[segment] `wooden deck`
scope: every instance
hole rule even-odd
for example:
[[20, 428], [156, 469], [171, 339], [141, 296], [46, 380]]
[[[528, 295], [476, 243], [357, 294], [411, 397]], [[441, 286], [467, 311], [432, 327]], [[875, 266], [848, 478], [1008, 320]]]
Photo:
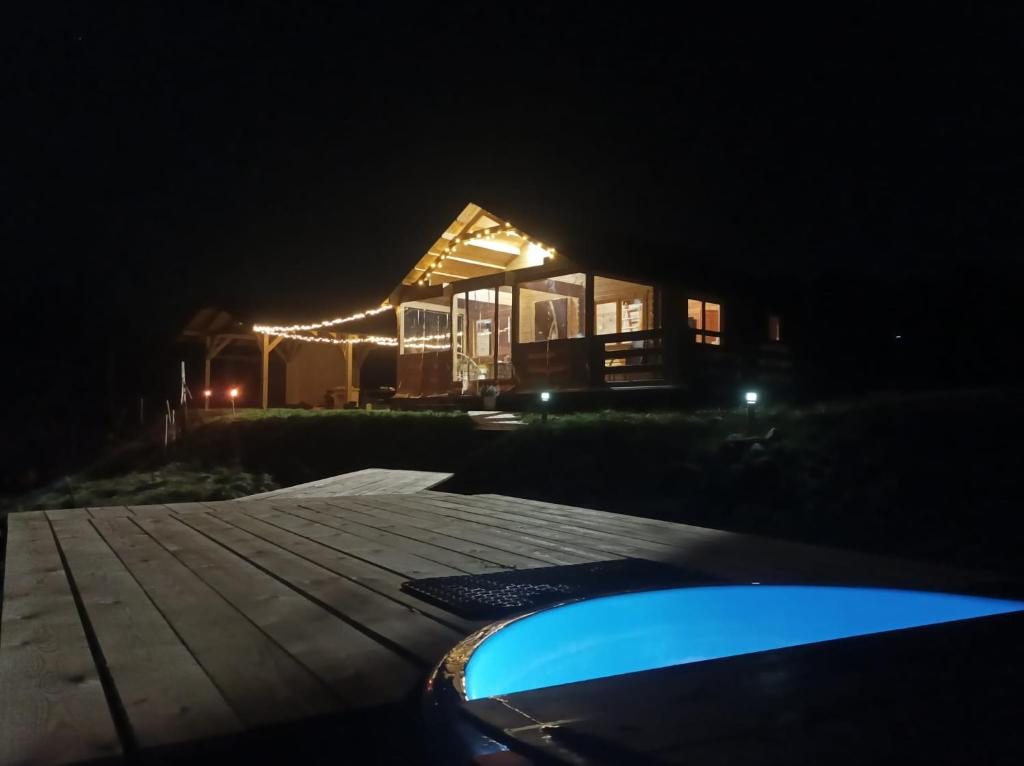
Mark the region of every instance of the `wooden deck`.
[[549, 566], [630, 557], [685, 564], [688, 568], [733, 580], [875, 583], [968, 589], [971, 577], [920, 565], [596, 511], [498, 496], [464, 496], [424, 491], [417, 494], [316, 498], [270, 497], [256, 500], [33, 512], [10, 514], [0, 636], [0, 764], [57, 764], [136, 755], [147, 750], [228, 737], [273, 725], [397, 704], [414, 696], [430, 668], [456, 643], [478, 626], [400, 591], [405, 579]]
[[432, 488], [452, 477], [451, 473], [390, 469], [370, 468], [241, 498], [241, 500], [293, 497], [297, 498], [328, 497], [373, 494], [379, 495], [410, 494]]

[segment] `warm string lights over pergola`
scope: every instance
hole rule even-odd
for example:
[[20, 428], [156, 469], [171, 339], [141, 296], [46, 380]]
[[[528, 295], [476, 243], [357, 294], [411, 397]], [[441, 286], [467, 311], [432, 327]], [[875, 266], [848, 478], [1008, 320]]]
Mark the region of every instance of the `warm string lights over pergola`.
[[314, 331], [356, 321], [379, 314], [392, 308], [389, 304], [386, 303], [379, 307], [358, 312], [349, 316], [331, 319], [309, 324], [298, 324], [286, 326], [256, 325], [252, 328], [254, 332], [285, 337], [287, 333], [294, 333]]
[[298, 324], [283, 326], [257, 324], [253, 326], [253, 332], [297, 341], [336, 345], [349, 344], [347, 345], [367, 344], [388, 347], [398, 346], [398, 338], [371, 335], [369, 336], [341, 338], [307, 333], [315, 333], [321, 330], [360, 320], [390, 310], [391, 306], [386, 303], [380, 307], [369, 309], [344, 317], [340, 317], [307, 324]]
[[[371, 344], [383, 347], [396, 347], [400, 344], [397, 338], [382, 336], [369, 336], [353, 338], [343, 338], [293, 333], [278, 332], [276, 333], [266, 333], [274, 336], [297, 341], [335, 345], [349, 344], [347, 345]], [[436, 335], [417, 337], [414, 342], [406, 342], [404, 347], [434, 350], [446, 350], [450, 348], [450, 343], [431, 343], [427, 341], [450, 341], [449, 333]]]
[[456, 236], [443, 252], [436, 256], [432, 263], [425, 270], [417, 282], [420, 285], [428, 284], [432, 275], [436, 272], [453, 253], [460, 244], [470, 244], [477, 241], [490, 241], [499, 236], [519, 237], [527, 243], [543, 251], [545, 260], [555, 257], [556, 252], [555, 248], [545, 246], [542, 242], [533, 239], [524, 233], [514, 228], [509, 221], [502, 225], [483, 229], [477, 231]]

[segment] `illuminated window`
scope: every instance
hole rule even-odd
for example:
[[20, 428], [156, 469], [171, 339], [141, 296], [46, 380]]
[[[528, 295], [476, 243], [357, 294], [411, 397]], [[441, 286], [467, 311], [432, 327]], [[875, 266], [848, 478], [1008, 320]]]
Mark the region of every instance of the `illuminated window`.
[[495, 366], [495, 306], [497, 290], [493, 289], [478, 289], [453, 296], [452, 309], [456, 319], [456, 335], [454, 341], [455, 352], [453, 356], [453, 379], [464, 381], [486, 379], [494, 376]]
[[595, 331], [596, 335], [638, 332], [657, 328], [654, 312], [653, 286], [596, 276], [594, 282], [595, 320]]
[[613, 334], [618, 332], [617, 317], [617, 305], [614, 301], [596, 304], [595, 328], [598, 335], [609, 334]]
[[512, 330], [511, 325], [513, 288], [509, 286], [500, 286], [497, 291], [497, 363], [496, 370], [498, 379], [505, 380], [512, 378]]
[[519, 287], [519, 322], [518, 335], [519, 343], [531, 343], [584, 337], [585, 332], [584, 317], [586, 279], [584, 274], [576, 273], [523, 283]]
[[769, 338], [771, 341], [778, 342], [781, 340], [780, 327], [780, 317], [776, 315], [770, 315], [768, 322], [768, 328]]
[[721, 345], [722, 312], [720, 304], [696, 299], [687, 299], [687, 314], [689, 327], [695, 330], [695, 342], [710, 345]]
[[399, 328], [400, 334], [400, 355], [415, 354], [448, 350], [450, 346], [451, 318], [448, 300], [441, 297], [403, 303], [400, 307], [401, 323]]

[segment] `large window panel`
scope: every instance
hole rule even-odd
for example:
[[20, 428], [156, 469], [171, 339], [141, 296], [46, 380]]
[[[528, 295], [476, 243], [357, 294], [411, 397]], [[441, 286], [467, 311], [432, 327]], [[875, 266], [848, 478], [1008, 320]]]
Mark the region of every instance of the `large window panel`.
[[687, 300], [687, 315], [689, 327], [695, 331], [695, 343], [702, 344], [720, 346], [722, 342], [722, 311], [721, 304], [692, 298]]
[[402, 303], [400, 307], [401, 322], [400, 327], [400, 354], [404, 355], [446, 350], [450, 347], [451, 315], [448, 300], [441, 297]]
[[519, 287], [519, 320], [518, 337], [520, 343], [528, 343], [585, 337], [585, 293], [586, 277], [582, 272], [522, 283]]
[[695, 299], [687, 299], [687, 314], [689, 327], [693, 329], [699, 330], [703, 329], [703, 302]]
[[501, 380], [507, 380], [512, 378], [512, 303], [513, 288], [509, 286], [498, 287], [497, 296], [497, 378]]
[[482, 289], [468, 292], [466, 307], [467, 321], [466, 354], [477, 367], [479, 378], [492, 378], [494, 360], [495, 338], [495, 299], [496, 291], [492, 289]]
[[453, 309], [456, 319], [455, 352], [453, 362], [453, 380], [463, 380], [464, 386], [471, 380], [489, 379], [495, 377], [495, 362], [496, 340], [495, 314], [497, 289], [480, 289], [458, 294], [453, 297]]
[[618, 305], [613, 301], [608, 301], [603, 303], [597, 303], [595, 309], [595, 329], [597, 335], [613, 334], [618, 332]]
[[594, 281], [595, 323], [595, 333], [599, 335], [638, 332], [657, 328], [654, 307], [654, 286], [597, 276]]

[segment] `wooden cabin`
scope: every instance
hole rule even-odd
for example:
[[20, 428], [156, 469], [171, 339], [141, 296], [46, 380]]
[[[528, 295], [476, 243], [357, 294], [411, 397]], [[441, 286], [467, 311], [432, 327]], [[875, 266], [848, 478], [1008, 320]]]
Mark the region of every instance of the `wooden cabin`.
[[717, 290], [688, 283], [684, 273], [658, 279], [631, 271], [628, 254], [610, 268], [593, 266], [532, 238], [527, 232], [476, 205], [470, 203], [417, 262], [388, 298], [395, 311], [398, 337], [396, 399], [457, 400], [497, 390], [506, 398], [539, 392], [598, 392], [667, 389], [697, 393], [701, 399], [731, 399], [737, 389], [750, 386], [779, 391], [789, 381], [789, 349], [783, 342], [784, 322], [778, 311], [757, 298], [722, 285]]
[[239, 327], [234, 319], [213, 312], [224, 328], [200, 312], [182, 336], [206, 343], [204, 387], [209, 390], [211, 361], [227, 347], [250, 348], [259, 362], [260, 404], [358, 406], [361, 368], [371, 348], [395, 354], [395, 404], [477, 406], [490, 394], [500, 396], [499, 406], [514, 408], [523, 404], [516, 400], [545, 390], [612, 407], [639, 391], [683, 394], [692, 401], [734, 401], [742, 389], [753, 387], [776, 394], [786, 387], [791, 364], [788, 347], [784, 344], [785, 322], [778, 310], [747, 289], [684, 273], [676, 258], [667, 258], [655, 275], [639, 267], [630, 247], [615, 247], [612, 258], [585, 258], [563, 253], [482, 207], [469, 203], [409, 271], [380, 308], [365, 314], [303, 325]]

